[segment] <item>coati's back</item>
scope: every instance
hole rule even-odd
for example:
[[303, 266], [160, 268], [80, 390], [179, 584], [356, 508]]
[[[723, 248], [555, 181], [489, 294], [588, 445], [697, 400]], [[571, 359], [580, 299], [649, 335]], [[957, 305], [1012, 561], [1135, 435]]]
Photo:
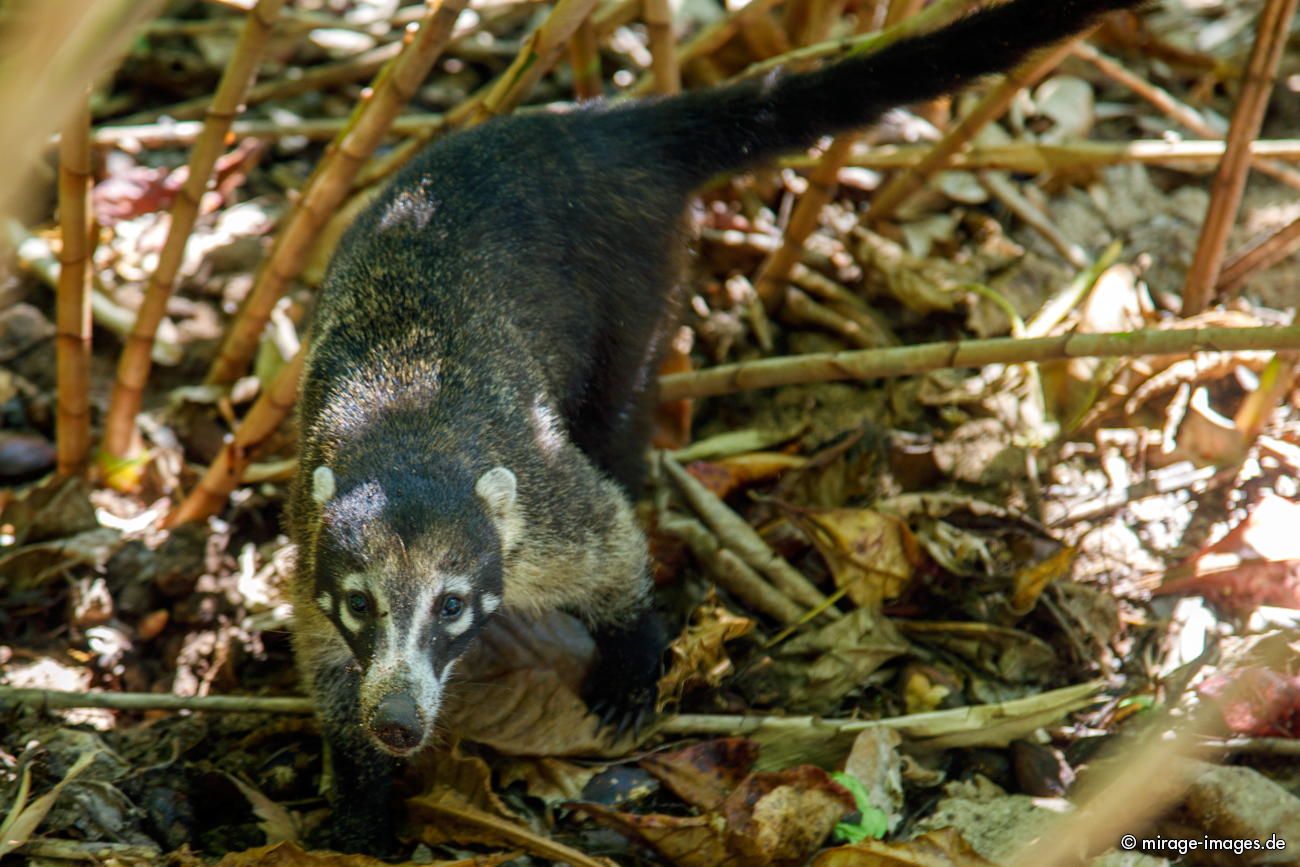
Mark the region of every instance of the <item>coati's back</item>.
[[662, 636], [652, 615], [647, 554], [629, 496], [637, 489], [662, 332], [671, 325], [672, 290], [680, 272], [682, 212], [689, 193], [710, 177], [870, 122], [887, 107], [939, 96], [977, 77], [1011, 68], [1036, 48], [1079, 30], [1104, 11], [1136, 5], [1139, 0], [1013, 0], [871, 56], [847, 58], [810, 74], [780, 75], [629, 105], [499, 119], [435, 143], [403, 170], [341, 240], [316, 312], [300, 407], [299, 473], [291, 512], [300, 557], [294, 587], [297, 659], [331, 745], [338, 845], [356, 847], [385, 834], [384, 800], [394, 757], [407, 755], [428, 741], [449, 672], [488, 617], [500, 607], [566, 609], [584, 618], [595, 634], [600, 659], [587, 681], [587, 699], [604, 719], [633, 719], [651, 707]]

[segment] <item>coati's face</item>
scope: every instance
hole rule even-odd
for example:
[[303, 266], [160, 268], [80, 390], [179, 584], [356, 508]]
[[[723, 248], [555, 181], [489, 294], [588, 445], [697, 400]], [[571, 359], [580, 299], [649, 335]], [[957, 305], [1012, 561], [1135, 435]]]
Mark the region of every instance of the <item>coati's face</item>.
[[486, 472], [474, 484], [402, 474], [362, 481], [336, 491], [337, 480], [328, 466], [315, 469], [312, 494], [321, 509], [321, 524], [316, 543], [316, 603], [339, 631], [362, 670], [359, 699], [361, 721], [376, 744], [390, 754], [405, 755], [421, 748], [430, 738], [452, 667], [503, 601], [502, 560], [514, 523], [516, 476], [502, 466]]

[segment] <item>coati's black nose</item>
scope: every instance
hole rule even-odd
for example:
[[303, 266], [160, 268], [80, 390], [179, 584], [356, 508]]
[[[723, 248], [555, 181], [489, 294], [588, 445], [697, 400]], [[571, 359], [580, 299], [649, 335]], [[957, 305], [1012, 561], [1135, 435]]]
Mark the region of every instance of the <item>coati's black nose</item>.
[[423, 733], [417, 706], [413, 698], [406, 692], [392, 693], [382, 699], [371, 721], [370, 728], [375, 737], [394, 750], [409, 750], [419, 745], [423, 738]]

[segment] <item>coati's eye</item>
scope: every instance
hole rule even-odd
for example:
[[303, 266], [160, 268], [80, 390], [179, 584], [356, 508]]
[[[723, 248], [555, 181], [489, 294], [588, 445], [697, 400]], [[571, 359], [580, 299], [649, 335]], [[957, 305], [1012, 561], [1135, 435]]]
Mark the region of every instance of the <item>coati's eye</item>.
[[453, 595], [445, 597], [442, 603], [440, 615], [442, 619], [449, 620], [455, 620], [463, 613], [465, 605], [461, 598]]
[[369, 602], [367, 596], [361, 592], [355, 591], [348, 594], [346, 598], [346, 603], [350, 612], [356, 615], [364, 615], [368, 613], [369, 609]]

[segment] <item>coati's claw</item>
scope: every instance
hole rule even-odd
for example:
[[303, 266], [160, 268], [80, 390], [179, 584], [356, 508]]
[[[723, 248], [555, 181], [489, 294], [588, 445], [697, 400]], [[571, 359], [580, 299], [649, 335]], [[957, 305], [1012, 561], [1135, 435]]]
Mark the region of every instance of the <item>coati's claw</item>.
[[606, 729], [612, 729], [612, 739], [618, 742], [630, 731], [637, 740], [643, 732], [656, 718], [655, 706], [657, 695], [655, 683], [632, 689], [625, 688], [615, 693], [606, 692], [596, 696], [597, 689], [590, 689], [586, 699], [590, 711], [597, 716]]
[[635, 621], [620, 629], [598, 631], [594, 636], [600, 656], [597, 665], [589, 674], [584, 689], [584, 699], [592, 712], [599, 717], [603, 725], [614, 729], [614, 740], [621, 740], [630, 729], [636, 736], [655, 718], [655, 706], [658, 695], [657, 685], [666, 638], [662, 625], [652, 610], [646, 609]]

